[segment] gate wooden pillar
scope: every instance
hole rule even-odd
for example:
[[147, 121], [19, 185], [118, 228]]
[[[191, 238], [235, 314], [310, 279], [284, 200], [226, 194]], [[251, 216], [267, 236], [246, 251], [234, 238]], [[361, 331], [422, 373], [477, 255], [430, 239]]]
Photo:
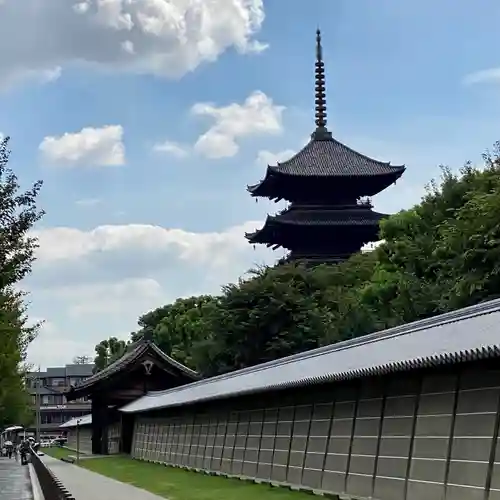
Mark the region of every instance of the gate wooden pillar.
[[95, 454], [108, 455], [108, 408], [104, 401], [97, 397], [93, 396], [92, 399], [92, 454]]

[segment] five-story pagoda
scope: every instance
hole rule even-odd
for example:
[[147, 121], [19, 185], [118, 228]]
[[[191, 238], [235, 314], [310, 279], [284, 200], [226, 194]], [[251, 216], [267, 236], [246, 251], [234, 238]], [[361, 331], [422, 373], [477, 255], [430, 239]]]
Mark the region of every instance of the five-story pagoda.
[[377, 240], [380, 219], [387, 216], [373, 211], [371, 203], [364, 199], [379, 193], [395, 182], [404, 172], [405, 166], [395, 166], [372, 159], [351, 149], [334, 139], [326, 127], [325, 75], [320, 33], [318, 29], [316, 39], [315, 90], [316, 115], [316, 129], [307, 145], [289, 160], [267, 168], [264, 180], [247, 188], [253, 197], [266, 197], [275, 201], [287, 200], [290, 204], [288, 208], [275, 216], [268, 216], [262, 229], [245, 235], [251, 244], [262, 243], [274, 249], [284, 247], [290, 251], [288, 258], [292, 260], [303, 260], [311, 262], [339, 262], [359, 251], [364, 244]]

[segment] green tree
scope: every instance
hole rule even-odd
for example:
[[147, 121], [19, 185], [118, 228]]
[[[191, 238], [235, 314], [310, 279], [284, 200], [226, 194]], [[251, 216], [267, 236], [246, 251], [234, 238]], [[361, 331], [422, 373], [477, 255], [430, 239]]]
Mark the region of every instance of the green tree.
[[24, 424], [31, 418], [28, 407], [29, 401], [24, 382], [25, 378], [25, 360], [28, 346], [35, 337], [38, 325], [28, 326], [25, 307], [23, 302], [24, 294], [18, 291], [19, 282], [30, 273], [38, 241], [29, 234], [34, 225], [42, 218], [44, 212], [37, 209], [36, 200], [42, 185], [41, 181], [36, 182], [28, 191], [22, 191], [17, 177], [9, 165], [10, 152], [8, 146], [10, 138], [4, 138], [0, 143], [0, 335], [2, 340], [0, 347], [0, 424], [19, 422]]
[[72, 362], [75, 364], [88, 364], [92, 363], [92, 359], [91, 356], [82, 355], [80, 356], [76, 356], [74, 357]]
[[485, 155], [485, 168], [481, 170], [470, 170], [463, 177], [473, 178], [474, 182], [464, 197], [464, 203], [454, 211], [453, 216], [443, 222], [439, 228], [439, 237], [436, 242], [435, 254], [441, 265], [439, 271], [439, 280], [447, 283], [447, 288], [442, 298], [443, 308], [453, 309], [477, 303], [500, 295], [500, 152], [497, 144], [494, 155], [489, 154]]
[[26, 374], [23, 367], [24, 345], [26, 334], [23, 329], [29, 329], [26, 325], [26, 319], [23, 313], [24, 308], [18, 297], [0, 294], [0, 337], [2, 341], [0, 352], [0, 427], [14, 423], [23, 425], [31, 423], [33, 415], [29, 407], [30, 399], [24, 384]]
[[177, 300], [173, 303], [155, 309], [141, 316], [138, 321], [139, 330], [130, 334], [130, 341], [127, 342], [113, 338], [102, 341], [96, 346], [95, 370], [99, 371], [123, 355], [128, 345], [132, 342], [136, 342], [146, 334], [151, 334], [155, 342], [165, 353], [189, 367], [196, 369], [196, 364], [193, 358], [193, 347], [204, 339], [207, 334], [205, 324], [207, 316], [218, 303], [218, 298], [208, 295], [202, 295]]
[[17, 176], [8, 166], [10, 152], [8, 148], [9, 138], [8, 137], [0, 141], [0, 289], [4, 289], [20, 282], [26, 275], [30, 273], [32, 264], [35, 258], [35, 251], [38, 246], [36, 238], [29, 236], [29, 232], [45, 213], [37, 209], [36, 200], [42, 186], [42, 181], [37, 181], [28, 191], [20, 192], [20, 186]]
[[475, 303], [500, 293], [495, 276], [499, 273], [496, 264], [499, 240], [496, 230], [500, 221], [496, 205], [500, 195], [500, 174], [499, 148], [497, 143], [493, 152], [484, 155], [485, 165], [478, 169], [468, 163], [456, 174], [444, 167], [440, 183], [432, 182], [420, 204], [387, 219], [381, 226], [381, 236], [386, 242], [376, 250], [379, 262], [370, 293], [366, 298], [372, 301], [379, 317], [384, 316], [393, 323], [400, 323], [422, 318]]
[[102, 370], [106, 367], [120, 358], [124, 355], [130, 342], [125, 341], [114, 337], [110, 337], [96, 345], [95, 349], [96, 355], [94, 359], [94, 372], [98, 372]]
[[156, 344], [167, 354], [176, 360], [192, 368], [196, 368], [195, 362], [193, 358], [193, 347], [206, 336], [206, 319], [218, 302], [218, 298], [208, 295], [177, 299], [174, 303], [156, 309], [140, 317], [138, 323], [142, 327], [140, 331], [132, 333], [132, 341], [138, 340], [146, 331], [150, 331]]
[[205, 328], [211, 334], [194, 346], [194, 356], [197, 367], [205, 374], [211, 375], [250, 366], [314, 348], [327, 343], [349, 337], [352, 333], [349, 329], [340, 327], [339, 318], [346, 324], [346, 317], [351, 317], [353, 322], [361, 323], [364, 317], [356, 313], [356, 297], [347, 290], [370, 276], [373, 263], [370, 255], [363, 254], [358, 256], [351, 262], [338, 266], [325, 265], [310, 267], [299, 264], [288, 264], [254, 270], [249, 279], [241, 279], [238, 283], [225, 286], [219, 304], [206, 319]]

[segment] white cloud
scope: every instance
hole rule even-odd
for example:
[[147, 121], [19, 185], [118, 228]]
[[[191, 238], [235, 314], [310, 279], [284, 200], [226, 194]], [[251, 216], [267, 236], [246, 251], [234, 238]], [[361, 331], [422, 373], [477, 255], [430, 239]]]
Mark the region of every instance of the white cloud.
[[38, 336], [28, 349], [28, 361], [36, 370], [39, 365], [42, 371], [49, 366], [63, 366], [71, 361], [75, 356], [82, 355], [87, 355], [94, 356], [94, 346], [83, 336], [78, 338], [60, 330], [54, 322], [41, 318], [32, 318], [33, 325], [39, 321], [43, 321]]
[[[199, 233], [144, 224], [136, 224], [99, 226], [91, 230], [62, 227], [40, 229], [33, 234], [39, 237], [40, 246], [32, 274], [25, 284], [30, 293], [32, 317], [44, 317], [57, 327], [48, 332], [47, 327], [29, 349], [29, 360], [43, 365], [68, 362], [76, 354], [92, 354], [95, 344], [104, 338], [132, 331], [139, 316], [150, 310], [184, 296], [206, 293], [218, 293], [222, 285], [235, 281], [255, 264], [274, 263], [282, 254], [260, 246], [254, 250], [244, 237], [244, 233], [260, 227], [262, 223], [250, 221], [221, 231]], [[58, 344], [64, 352], [57, 351]]]
[[123, 143], [123, 128], [119, 125], [110, 125], [99, 128], [87, 127], [76, 133], [65, 133], [61, 136], [46, 136], [38, 147], [45, 159], [51, 163], [58, 164], [63, 164], [67, 166], [117, 166], [125, 164], [125, 147]]
[[469, 85], [485, 83], [500, 83], [500, 66], [495, 68], [491, 68], [471, 73], [465, 76], [463, 82], [465, 85]]
[[[123, 332], [131, 331], [140, 315], [171, 300], [161, 285], [154, 279], [142, 278], [138, 279], [126, 279], [113, 283], [100, 283], [67, 285], [38, 291], [32, 296], [45, 304], [45, 314], [52, 318], [45, 320], [36, 339], [28, 348], [28, 362], [45, 367], [69, 363], [76, 355], [95, 355], [94, 346], [103, 339], [112, 336], [127, 339], [129, 335]], [[36, 323], [41, 318], [33, 317], [31, 322]], [[62, 320], [60, 311], [55, 312], [56, 308], [63, 309]], [[54, 308], [46, 307], [46, 304], [52, 304]]]
[[129, 40], [124, 40], [121, 45], [123, 50], [127, 53], [131, 54], [131, 55], [135, 54], [135, 50], [133, 42], [132, 42]]
[[59, 66], [53, 67], [55, 68], [45, 70], [39, 73], [39, 78], [42, 83], [46, 83], [51, 82], [58, 80], [61, 76], [62, 72], [62, 68]]
[[249, 221], [240, 225], [229, 228], [222, 232], [214, 232], [198, 233], [186, 231], [182, 229], [170, 229], [159, 226], [143, 224], [103, 225], [88, 231], [66, 227], [61, 227], [42, 229], [33, 233], [39, 240], [40, 246], [37, 253], [37, 265], [54, 265], [62, 261], [69, 261], [74, 262], [93, 255], [111, 254], [121, 250], [142, 252], [144, 259], [148, 259], [148, 252], [155, 253], [173, 250], [179, 260], [200, 264], [207, 264], [213, 267], [227, 264], [227, 258], [242, 250], [247, 250], [251, 247], [244, 237], [244, 233], [255, 230], [261, 223], [257, 221]]
[[85, 199], [80, 199], [75, 202], [76, 205], [83, 207], [92, 207], [98, 205], [102, 203], [102, 200], [98, 198], [83, 198]]
[[183, 158], [187, 157], [189, 153], [186, 147], [175, 142], [166, 140], [166, 141], [154, 145], [153, 150], [157, 152], [169, 154], [177, 158]]
[[[0, 21], [0, 51], [2, 62], [0, 73], [0, 83], [13, 84], [24, 78], [34, 78], [36, 74], [42, 74], [77, 64], [86, 64], [97, 68], [157, 75], [162, 77], [177, 78], [195, 69], [203, 62], [213, 62], [226, 50], [233, 47], [242, 54], [262, 51], [267, 46], [255, 40], [254, 36], [259, 32], [264, 19], [263, 0], [213, 0], [206, 2], [190, 0], [52, 0], [44, 3], [39, 0], [10, 1], [3, 5]], [[21, 37], [16, 36], [21, 31], [29, 35]], [[16, 44], [9, 43], [15, 37]]]
[[[171, 300], [186, 294], [211, 293], [227, 282], [233, 281], [255, 264], [262, 264], [264, 260], [271, 263], [282, 256], [279, 252], [274, 252], [262, 246], [252, 247], [244, 236], [245, 232], [252, 232], [263, 224], [257, 221], [249, 221], [220, 232], [195, 233], [181, 229], [172, 229], [146, 224], [120, 224], [99, 226], [90, 230], [62, 227], [39, 229], [32, 234], [40, 240], [33, 274], [28, 279], [28, 289], [36, 292], [38, 297], [48, 289], [64, 288], [63, 297], [68, 297], [67, 287], [94, 285], [96, 282], [112, 284], [126, 280], [153, 279], [166, 286]], [[89, 294], [89, 299], [100, 301], [95, 294]]]
[[96, 283], [73, 286], [69, 285], [56, 288], [47, 293], [54, 299], [63, 299], [70, 303], [67, 313], [72, 319], [81, 319], [88, 315], [105, 314], [122, 314], [128, 311], [133, 303], [135, 308], [144, 311], [156, 304], [161, 303], [165, 295], [161, 286], [156, 280], [148, 278], [127, 279], [113, 283]]
[[288, 160], [293, 157], [296, 153], [296, 151], [290, 149], [286, 149], [275, 153], [267, 150], [262, 150], [258, 152], [256, 160], [256, 164], [260, 166], [264, 166], [275, 165], [278, 163]]
[[[180, 229], [171, 229], [145, 224], [123, 224], [100, 226], [88, 231], [65, 227], [41, 229], [35, 232], [40, 244], [33, 273], [28, 280], [28, 289], [36, 292], [37, 296], [49, 289], [64, 288], [61, 297], [70, 297], [66, 287], [92, 286], [96, 283], [116, 283], [126, 280], [154, 279], [166, 287], [170, 300], [186, 294], [214, 293], [224, 284], [237, 279], [250, 268], [265, 261], [272, 263], [283, 255], [279, 252], [274, 252], [262, 246], [252, 247], [243, 235], [260, 227], [263, 223], [250, 221], [219, 232], [194, 233]], [[101, 302], [97, 294], [89, 294], [89, 300]]]
[[193, 106], [191, 112], [198, 116], [207, 116], [213, 119], [214, 123], [209, 130], [199, 137], [194, 147], [196, 151], [209, 158], [233, 157], [239, 150], [238, 140], [252, 135], [273, 134], [281, 133], [283, 129], [282, 116], [285, 107], [274, 104], [272, 99], [260, 91], [255, 91], [246, 98], [243, 104], [234, 103], [219, 107], [212, 103], [198, 103]]
[[[40, 70], [25, 69], [19, 70], [12, 74], [8, 74], [3, 77], [0, 69], [0, 90], [4, 90], [16, 86], [21, 83], [26, 82], [33, 82], [41, 84], [51, 83], [58, 80], [62, 74], [62, 69], [59, 65], [51, 68]], [[0, 35], [0, 41], [1, 39], [1, 33]]]

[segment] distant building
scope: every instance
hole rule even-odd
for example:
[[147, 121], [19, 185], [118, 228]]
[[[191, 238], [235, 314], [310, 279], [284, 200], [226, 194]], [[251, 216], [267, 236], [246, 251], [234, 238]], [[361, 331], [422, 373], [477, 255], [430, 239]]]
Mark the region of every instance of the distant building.
[[[40, 372], [36, 371], [28, 373], [28, 387], [32, 400], [33, 410], [36, 411], [38, 393], [40, 400], [40, 429], [41, 435], [47, 437], [56, 436], [60, 434], [59, 426], [70, 419], [87, 414], [91, 411], [91, 404], [87, 397], [82, 397], [74, 401], [68, 402], [64, 392], [93, 375], [94, 364], [69, 364], [63, 367], [52, 367]], [[26, 428], [33, 433], [36, 429], [36, 417], [31, 426]]]

